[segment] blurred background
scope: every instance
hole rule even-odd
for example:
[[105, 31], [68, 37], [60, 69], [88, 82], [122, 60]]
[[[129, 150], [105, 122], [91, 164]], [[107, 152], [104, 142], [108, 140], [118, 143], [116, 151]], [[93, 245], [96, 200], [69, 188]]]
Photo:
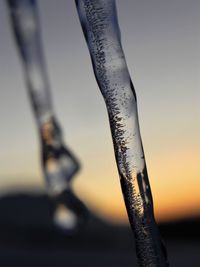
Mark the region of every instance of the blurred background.
[[[140, 124], [141, 131], [153, 195], [156, 218], [161, 225], [174, 225], [183, 220], [183, 237], [186, 236], [185, 222], [191, 222], [189, 229], [198, 224], [200, 215], [200, 167], [199, 163], [200, 155], [200, 106], [200, 34], [199, 30], [200, 20], [200, 0], [143, 1], [117, 1], [117, 5], [123, 45], [130, 73], [137, 92]], [[74, 1], [57, 0], [43, 0], [38, 2], [44, 49], [48, 70], [55, 110], [63, 129], [66, 143], [78, 157], [82, 164], [82, 170], [74, 181], [74, 189], [80, 197], [96, 215], [108, 224], [120, 227], [128, 223], [120, 187], [105, 104], [96, 83], [93, 73], [89, 55], [79, 22]], [[25, 86], [21, 64], [14, 41], [9, 20], [7, 7], [5, 1], [0, 1], [0, 105], [1, 109], [0, 118], [1, 125], [0, 140], [0, 193], [2, 201], [9, 196], [23, 193], [38, 196], [45, 194], [45, 185], [40, 167], [39, 146], [37, 131]], [[179, 265], [183, 266], [200, 266], [198, 265]], [[198, 234], [192, 234], [194, 238]]]

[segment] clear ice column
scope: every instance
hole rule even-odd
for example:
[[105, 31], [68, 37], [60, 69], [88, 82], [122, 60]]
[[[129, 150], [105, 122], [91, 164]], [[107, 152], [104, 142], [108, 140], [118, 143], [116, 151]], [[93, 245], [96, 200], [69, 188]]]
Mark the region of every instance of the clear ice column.
[[136, 94], [127, 67], [125, 58], [121, 44], [120, 30], [118, 24], [116, 8], [114, 0], [76, 0], [77, 9], [90, 54], [96, 79], [105, 101], [108, 113], [115, 153], [116, 160], [123, 194], [131, 226], [135, 235], [136, 245], [136, 251], [138, 258], [139, 266], [146, 267], [163, 267], [168, 265], [166, 253], [160, 237], [154, 217], [153, 203], [142, 144], [139, 127]]

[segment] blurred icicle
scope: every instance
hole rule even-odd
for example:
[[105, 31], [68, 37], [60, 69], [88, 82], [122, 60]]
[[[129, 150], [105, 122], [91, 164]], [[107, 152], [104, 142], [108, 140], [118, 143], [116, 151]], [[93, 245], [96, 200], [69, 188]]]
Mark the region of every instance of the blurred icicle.
[[86, 214], [86, 209], [84, 206], [72, 192], [70, 186], [71, 181], [80, 168], [80, 163], [68, 148], [64, 144], [62, 136], [62, 132], [55, 117], [53, 107], [51, 102], [50, 89], [42, 48], [40, 32], [40, 28], [37, 9], [36, 0], [7, 0], [12, 26], [14, 33], [16, 42], [20, 55], [24, 69], [25, 78], [30, 99], [33, 109], [39, 132], [39, 136], [41, 141], [41, 160], [47, 186], [47, 190], [53, 201], [52, 212], [54, 221], [58, 227], [64, 230], [72, 230], [77, 229], [80, 224], [80, 220], [83, 220], [83, 214]]

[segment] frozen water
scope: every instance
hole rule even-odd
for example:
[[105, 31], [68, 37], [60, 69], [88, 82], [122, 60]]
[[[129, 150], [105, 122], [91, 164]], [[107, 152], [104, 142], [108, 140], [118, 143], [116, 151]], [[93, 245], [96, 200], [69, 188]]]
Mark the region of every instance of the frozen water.
[[165, 250], [160, 237], [154, 217], [153, 208], [153, 202], [148, 177], [140, 132], [138, 119], [136, 95], [128, 70], [121, 43], [119, 25], [118, 27], [116, 8], [114, 0], [76, 0], [78, 12], [91, 57], [94, 71], [96, 79], [105, 101], [109, 118], [117, 165], [120, 177], [121, 184], [125, 202], [130, 222], [135, 235], [137, 252], [140, 266], [149, 267], [168, 266]]

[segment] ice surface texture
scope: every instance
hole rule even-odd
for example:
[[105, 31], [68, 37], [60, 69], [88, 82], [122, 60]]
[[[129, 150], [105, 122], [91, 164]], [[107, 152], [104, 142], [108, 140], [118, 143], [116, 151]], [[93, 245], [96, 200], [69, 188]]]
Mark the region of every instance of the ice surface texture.
[[144, 267], [157, 266], [168, 266], [165, 250], [160, 237], [154, 217], [153, 207], [153, 203], [142, 144], [139, 127], [138, 119], [136, 95], [128, 70], [124, 54], [121, 43], [121, 39], [117, 16], [115, 0], [76, 0], [77, 9], [89, 50], [96, 79], [105, 101], [108, 113], [117, 164], [124, 198], [129, 218], [136, 240], [137, 255], [139, 260], [139, 265]]

